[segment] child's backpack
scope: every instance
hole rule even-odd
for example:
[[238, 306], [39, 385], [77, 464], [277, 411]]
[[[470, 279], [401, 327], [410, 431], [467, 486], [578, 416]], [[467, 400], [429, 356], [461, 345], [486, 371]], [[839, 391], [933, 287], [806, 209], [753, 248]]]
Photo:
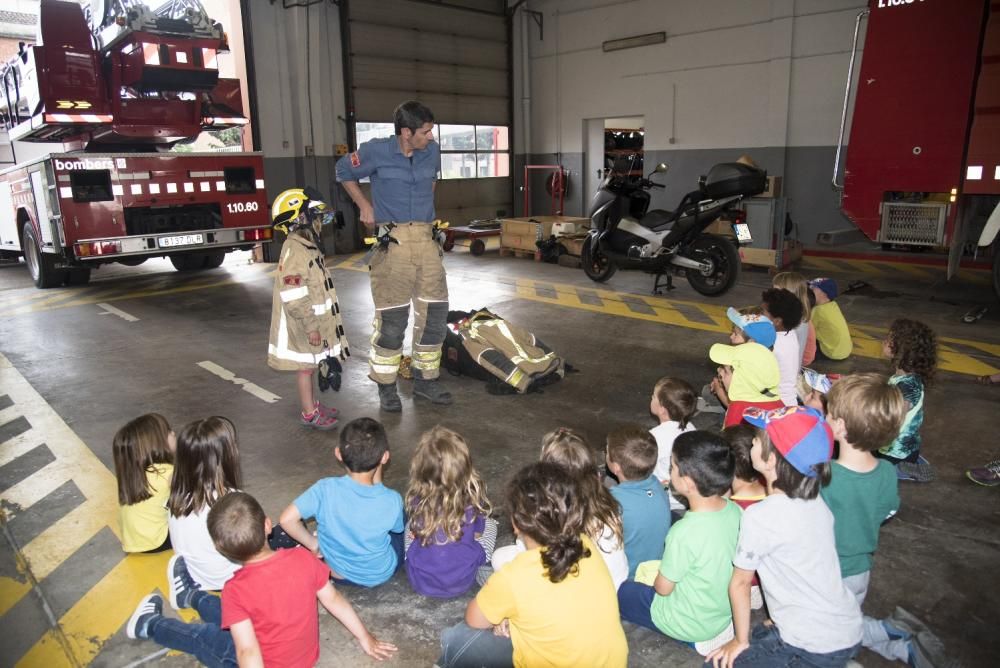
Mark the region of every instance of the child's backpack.
[[485, 309], [470, 312], [452, 311], [448, 314], [448, 329], [442, 351], [442, 366], [455, 375], [464, 375], [486, 381], [488, 391], [495, 394], [524, 393], [537, 391], [543, 386], [560, 380], [565, 374], [567, 364], [532, 333]]

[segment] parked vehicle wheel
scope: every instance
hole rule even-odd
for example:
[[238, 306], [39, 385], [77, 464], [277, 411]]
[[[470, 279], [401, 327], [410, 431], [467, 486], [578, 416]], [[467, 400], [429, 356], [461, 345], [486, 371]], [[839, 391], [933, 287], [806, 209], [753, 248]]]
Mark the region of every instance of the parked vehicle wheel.
[[65, 274], [64, 270], [57, 268], [55, 256], [41, 252], [42, 245], [36, 237], [36, 233], [30, 221], [24, 223], [23, 232], [23, 246], [26, 265], [35, 284], [38, 288], [45, 289], [61, 286], [64, 280]]
[[600, 251], [599, 247], [596, 243], [594, 236], [588, 236], [584, 242], [581, 251], [581, 261], [582, 267], [586, 275], [595, 282], [605, 282], [611, 278], [617, 270], [617, 266], [610, 258]]
[[224, 261], [227, 254], [223, 251], [214, 251], [204, 254], [204, 261], [203, 268], [208, 269], [212, 269], [220, 267]]
[[196, 271], [204, 268], [205, 262], [205, 255], [201, 253], [189, 253], [185, 254], [171, 255], [170, 260], [176, 270], [181, 271]]
[[74, 268], [65, 271], [65, 284], [68, 286], [79, 286], [88, 284], [91, 277], [91, 269], [87, 268]]
[[480, 239], [474, 239], [470, 245], [470, 251], [473, 256], [480, 256], [484, 254], [486, 250], [486, 245], [484, 241]]
[[736, 246], [723, 238], [715, 235], [702, 234], [692, 243], [689, 253], [691, 259], [712, 264], [711, 272], [705, 273], [692, 269], [685, 269], [687, 279], [692, 288], [702, 295], [715, 296], [725, 293], [737, 282], [741, 269], [741, 261]]
[[118, 263], [123, 265], [132, 267], [141, 265], [149, 258], [140, 256], [141, 257], [128, 257], [117, 260]]

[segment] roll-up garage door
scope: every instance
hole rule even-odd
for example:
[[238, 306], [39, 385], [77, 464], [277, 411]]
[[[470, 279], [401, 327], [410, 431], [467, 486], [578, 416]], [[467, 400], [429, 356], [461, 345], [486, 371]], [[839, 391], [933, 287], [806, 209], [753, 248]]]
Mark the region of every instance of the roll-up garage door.
[[455, 0], [451, 3], [426, 0], [349, 0], [349, 77], [354, 105], [357, 142], [392, 134], [392, 112], [400, 102], [416, 98], [433, 110], [436, 122], [435, 135], [442, 148], [442, 174], [436, 190], [437, 216], [456, 225], [512, 213], [509, 52], [504, 0]]

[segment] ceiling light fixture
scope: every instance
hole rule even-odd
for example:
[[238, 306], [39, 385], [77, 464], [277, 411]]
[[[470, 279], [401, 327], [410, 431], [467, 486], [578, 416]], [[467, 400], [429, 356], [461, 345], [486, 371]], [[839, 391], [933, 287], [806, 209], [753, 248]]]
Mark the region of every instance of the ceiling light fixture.
[[631, 37], [606, 41], [602, 43], [603, 52], [607, 52], [662, 43], [666, 41], [666, 32], [658, 32]]

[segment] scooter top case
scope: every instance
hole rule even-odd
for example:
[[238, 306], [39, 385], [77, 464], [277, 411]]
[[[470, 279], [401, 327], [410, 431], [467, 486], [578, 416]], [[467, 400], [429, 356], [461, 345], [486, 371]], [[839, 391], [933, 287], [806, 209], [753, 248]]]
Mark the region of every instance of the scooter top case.
[[716, 199], [735, 196], [751, 197], [765, 191], [767, 184], [767, 172], [738, 162], [716, 164], [709, 171], [707, 175], [701, 177], [699, 184], [702, 191], [709, 199]]

